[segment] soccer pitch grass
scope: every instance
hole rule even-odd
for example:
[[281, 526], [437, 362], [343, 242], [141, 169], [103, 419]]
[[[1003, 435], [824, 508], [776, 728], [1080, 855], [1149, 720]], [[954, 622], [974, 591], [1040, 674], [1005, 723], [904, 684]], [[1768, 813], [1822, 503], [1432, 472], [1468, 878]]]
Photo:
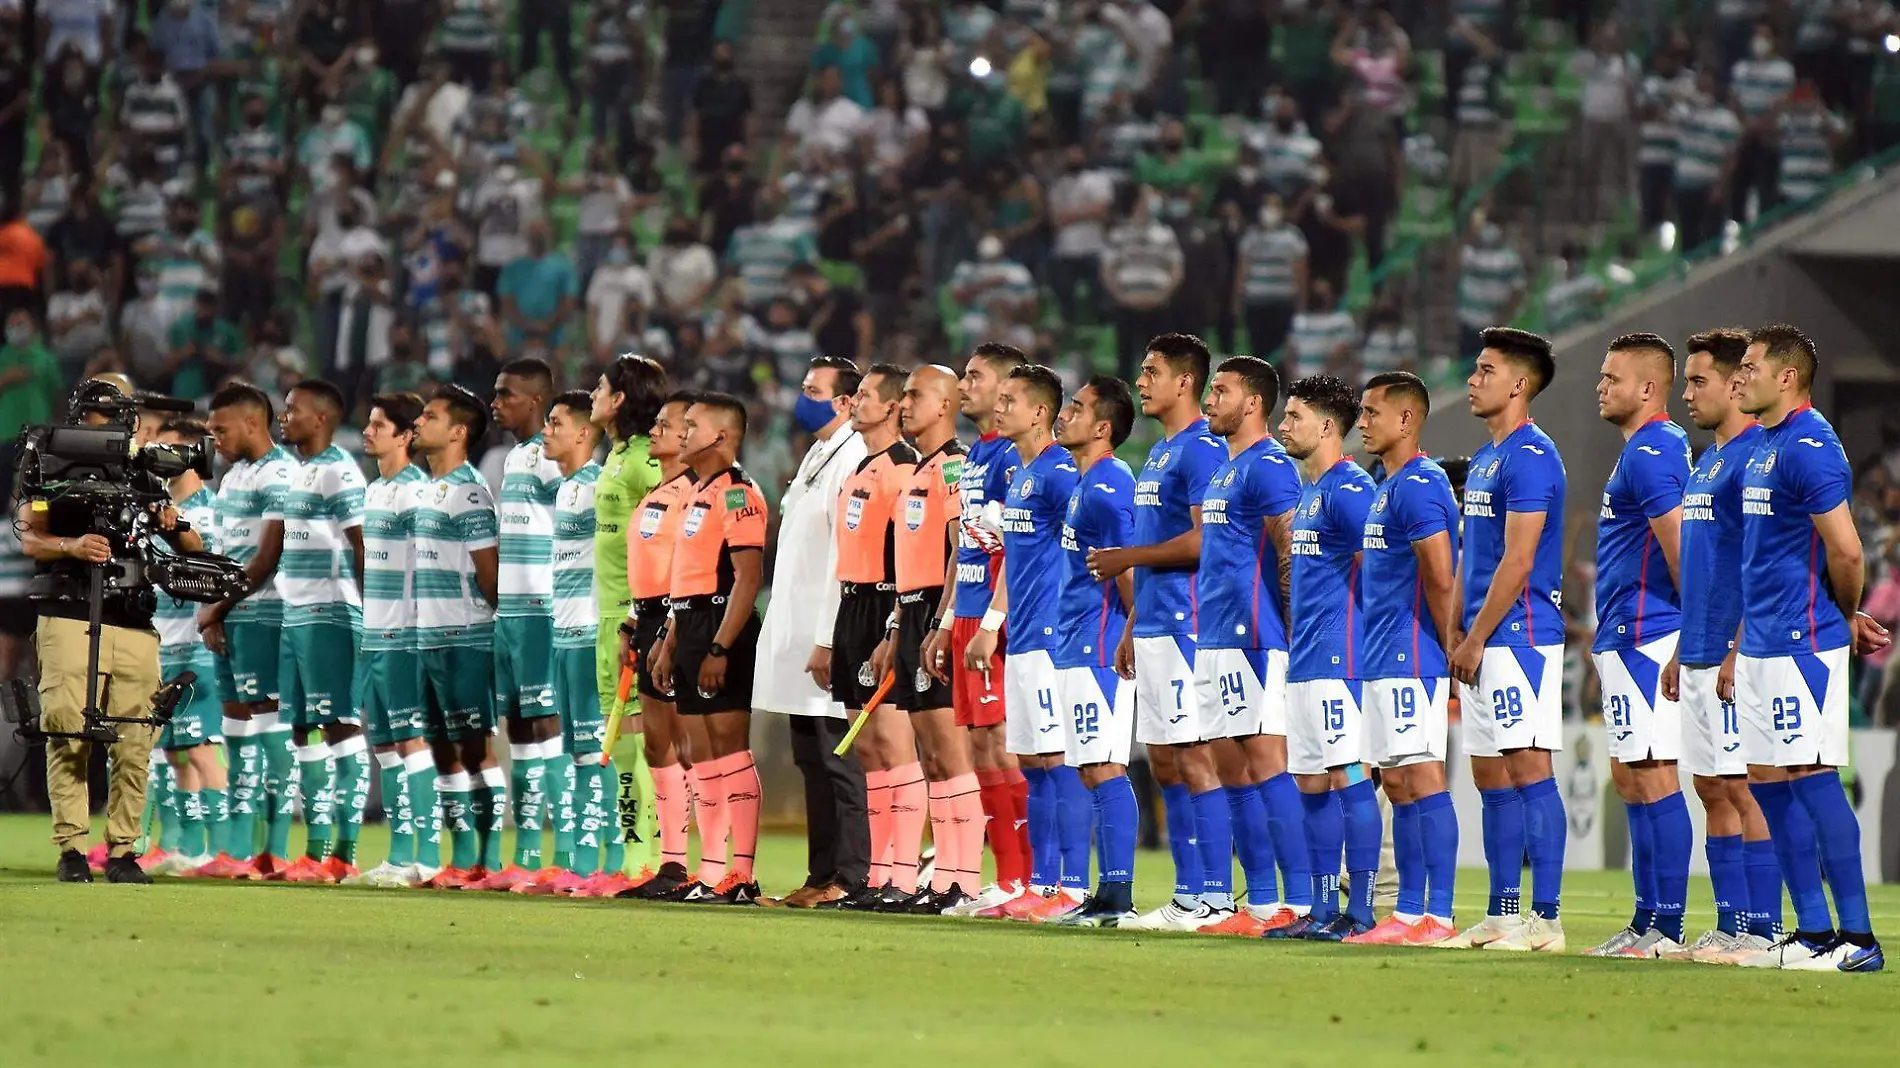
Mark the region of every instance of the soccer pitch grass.
[[[699, 1065], [1030, 1064], [1045, 1066], [1401, 1063], [1687, 1065], [1881, 1063], [1900, 1041], [1892, 977], [1766, 972], [1653, 962], [1265, 942], [1203, 936], [1047, 929], [1007, 923], [431, 892], [169, 881], [150, 887], [56, 885], [44, 817], [0, 817], [0, 1065], [400, 1065], [677, 1063]], [[1572, 873], [1563, 918], [1575, 951], [1605, 938], [1628, 914], [1623, 873]], [[786, 892], [802, 877], [803, 841], [776, 836], [761, 843], [761, 876], [768, 892]], [[1141, 903], [1158, 903], [1168, 891], [1166, 855], [1142, 854]], [[1900, 887], [1873, 888], [1876, 929], [1900, 931]], [[1464, 922], [1482, 911], [1483, 872], [1464, 872], [1458, 900]], [[1692, 924], [1707, 925], [1707, 882], [1692, 887]], [[364, 856], [382, 857], [381, 828], [366, 828]]]

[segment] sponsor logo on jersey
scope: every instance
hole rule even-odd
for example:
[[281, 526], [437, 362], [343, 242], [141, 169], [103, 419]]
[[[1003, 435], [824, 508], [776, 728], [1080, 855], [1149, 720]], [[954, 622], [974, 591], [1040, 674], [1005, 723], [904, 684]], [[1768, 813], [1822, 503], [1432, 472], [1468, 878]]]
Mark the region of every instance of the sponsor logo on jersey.
[[744, 509], [747, 505], [747, 495], [743, 488], [732, 488], [725, 491], [724, 502], [726, 509], [734, 511]]

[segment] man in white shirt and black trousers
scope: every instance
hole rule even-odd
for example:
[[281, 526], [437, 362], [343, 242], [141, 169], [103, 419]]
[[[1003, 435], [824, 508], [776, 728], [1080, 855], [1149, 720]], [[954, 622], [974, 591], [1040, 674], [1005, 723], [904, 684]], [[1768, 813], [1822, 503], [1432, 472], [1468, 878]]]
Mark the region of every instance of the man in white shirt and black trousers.
[[814, 438], [780, 504], [780, 523], [772, 579], [772, 594], [762, 625], [752, 694], [756, 709], [790, 716], [793, 759], [805, 783], [808, 842], [808, 876], [805, 885], [783, 899], [760, 903], [809, 908], [834, 901], [865, 883], [869, 870], [870, 837], [864, 772], [854, 755], [835, 756], [833, 751], [850, 727], [844, 708], [829, 696], [830, 648], [841, 592], [836, 580], [835, 510], [841, 486], [866, 457], [865, 444], [851, 425], [851, 400], [862, 378], [856, 366], [840, 356], [813, 358], [794, 411], [794, 421]]

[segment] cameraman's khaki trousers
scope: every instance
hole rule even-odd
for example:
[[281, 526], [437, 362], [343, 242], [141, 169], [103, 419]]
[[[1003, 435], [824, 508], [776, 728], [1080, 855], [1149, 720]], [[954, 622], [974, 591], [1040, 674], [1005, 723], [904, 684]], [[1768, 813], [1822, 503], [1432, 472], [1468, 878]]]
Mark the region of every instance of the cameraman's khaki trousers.
[[[83, 726], [88, 658], [87, 626], [83, 620], [43, 617], [38, 622], [35, 640], [41, 675], [39, 688], [43, 729], [77, 733]], [[109, 790], [107, 804], [107, 842], [111, 856], [130, 854], [139, 835], [147, 777], [147, 765], [157, 734], [153, 728], [135, 724], [113, 724], [120, 739], [109, 748]], [[161, 683], [156, 633], [108, 626], [101, 628], [100, 670], [111, 682], [102, 691], [102, 706], [107, 715], [124, 717], [145, 715], [151, 695]], [[53, 843], [61, 850], [84, 850], [90, 830], [91, 810], [87, 773], [92, 744], [75, 738], [47, 739], [47, 774], [53, 824]]]

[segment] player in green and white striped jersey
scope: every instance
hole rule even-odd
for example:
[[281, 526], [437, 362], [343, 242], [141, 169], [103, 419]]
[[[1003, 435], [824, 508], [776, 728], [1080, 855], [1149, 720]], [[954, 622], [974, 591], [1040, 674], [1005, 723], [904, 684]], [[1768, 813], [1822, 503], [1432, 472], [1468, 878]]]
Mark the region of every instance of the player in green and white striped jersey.
[[467, 389], [451, 385], [439, 388], [418, 419], [412, 449], [427, 459], [429, 480], [422, 484], [412, 518], [417, 643], [423, 668], [423, 704], [438, 775], [436, 783], [451, 847], [450, 863], [426, 885], [438, 888], [460, 888], [498, 868], [503, 820], [502, 777], [489, 743], [494, 730], [492, 671], [493, 607], [497, 599], [498, 531], [494, 501], [484, 478], [468, 461], [469, 446], [487, 433], [487, 407]]
[[1835, 171], [1835, 153], [1848, 131], [1847, 124], [1837, 115], [1828, 110], [1811, 79], [1802, 79], [1775, 119], [1775, 136], [1778, 143], [1780, 163], [1777, 172], [1777, 200], [1798, 202], [1812, 199], [1824, 192]]
[[362, 522], [364, 479], [355, 460], [332, 443], [345, 414], [345, 401], [339, 389], [321, 378], [299, 382], [289, 390], [280, 421], [284, 442], [296, 449], [301, 459], [281, 508], [265, 512], [267, 523], [281, 524], [283, 549], [275, 581], [283, 604], [279, 668], [280, 708], [291, 721], [298, 744], [299, 793], [307, 832], [306, 855], [291, 865], [283, 878], [295, 882], [331, 882], [356, 874], [354, 855], [368, 793], [368, 754], [351, 691], [361, 618]]
[[[265, 514], [282, 509], [297, 459], [272, 439], [270, 429], [274, 411], [270, 397], [252, 385], [235, 384], [219, 390], [211, 399], [209, 424], [220, 457], [231, 465], [216, 491], [217, 539], [221, 552], [244, 565], [251, 592], [243, 597], [201, 608], [198, 620], [209, 648], [224, 655], [229, 674], [224, 728], [233, 780], [230, 793], [231, 855], [249, 867], [233, 877], [264, 877], [283, 869], [295, 807], [290, 779], [295, 760], [290, 728], [278, 711], [278, 663], [282, 606], [274, 581], [283, 547], [281, 525], [265, 523]], [[255, 823], [260, 817], [268, 825], [264, 852], [253, 860]]]
[[[562, 474], [554, 517], [553, 575], [554, 589], [553, 657], [556, 703], [560, 712], [561, 737], [541, 744], [540, 778], [545, 782], [562, 765], [561, 754], [571, 755], [585, 786], [567, 785], [555, 805], [557, 864], [566, 868], [570, 890], [597, 872], [614, 813], [608, 802], [616, 788], [602, 753], [604, 729], [597, 684], [597, 638], [601, 623], [595, 595], [596, 488], [603, 468], [594, 460], [602, 434], [591, 422], [592, 398], [586, 392], [570, 391], [555, 399], [546, 430], [547, 448]], [[517, 854], [522, 854], [521, 839], [531, 832], [517, 824]]]
[[[236, 865], [228, 854], [228, 777], [220, 752], [222, 740], [222, 696], [219, 691], [220, 659], [207, 648], [197, 626], [197, 604], [160, 593], [153, 621], [160, 640], [160, 674], [168, 680], [189, 669], [198, 680], [159, 736], [159, 746], [175, 772], [173, 803], [165, 818], [178, 828], [171, 854], [153, 870], [159, 874], [186, 874], [218, 862], [221, 868]], [[204, 551], [217, 552], [215, 498], [194, 470], [170, 480], [171, 496], [182, 520], [199, 534]], [[155, 438], [160, 444], [197, 445], [209, 436], [209, 429], [195, 420], [167, 423]]]
[[377, 465], [379, 477], [365, 489], [363, 519], [363, 632], [352, 690], [377, 763], [390, 836], [387, 861], [352, 881], [379, 887], [409, 886], [432, 879], [439, 869], [440, 819], [436, 803], [436, 767], [425, 738], [421, 662], [416, 646], [413, 520], [421, 489], [429, 476], [412, 462], [410, 448], [424, 401], [412, 392], [374, 395], [364, 433], [364, 451]]
[[[497, 376], [491, 408], [497, 425], [520, 441], [506, 456], [499, 508], [499, 576], [494, 636], [495, 704], [497, 715], [505, 722], [511, 754], [510, 796], [516, 829], [532, 829], [532, 835], [518, 835], [514, 862], [471, 889], [504, 891], [531, 880], [542, 863], [539, 841], [545, 795], [541, 782], [540, 747], [559, 738], [560, 723], [552, 691], [554, 503], [563, 478], [558, 464], [549, 457], [542, 434], [553, 392], [553, 372], [543, 360], [528, 358], [507, 363]], [[536, 844], [531, 852], [522, 847], [529, 838]]]

